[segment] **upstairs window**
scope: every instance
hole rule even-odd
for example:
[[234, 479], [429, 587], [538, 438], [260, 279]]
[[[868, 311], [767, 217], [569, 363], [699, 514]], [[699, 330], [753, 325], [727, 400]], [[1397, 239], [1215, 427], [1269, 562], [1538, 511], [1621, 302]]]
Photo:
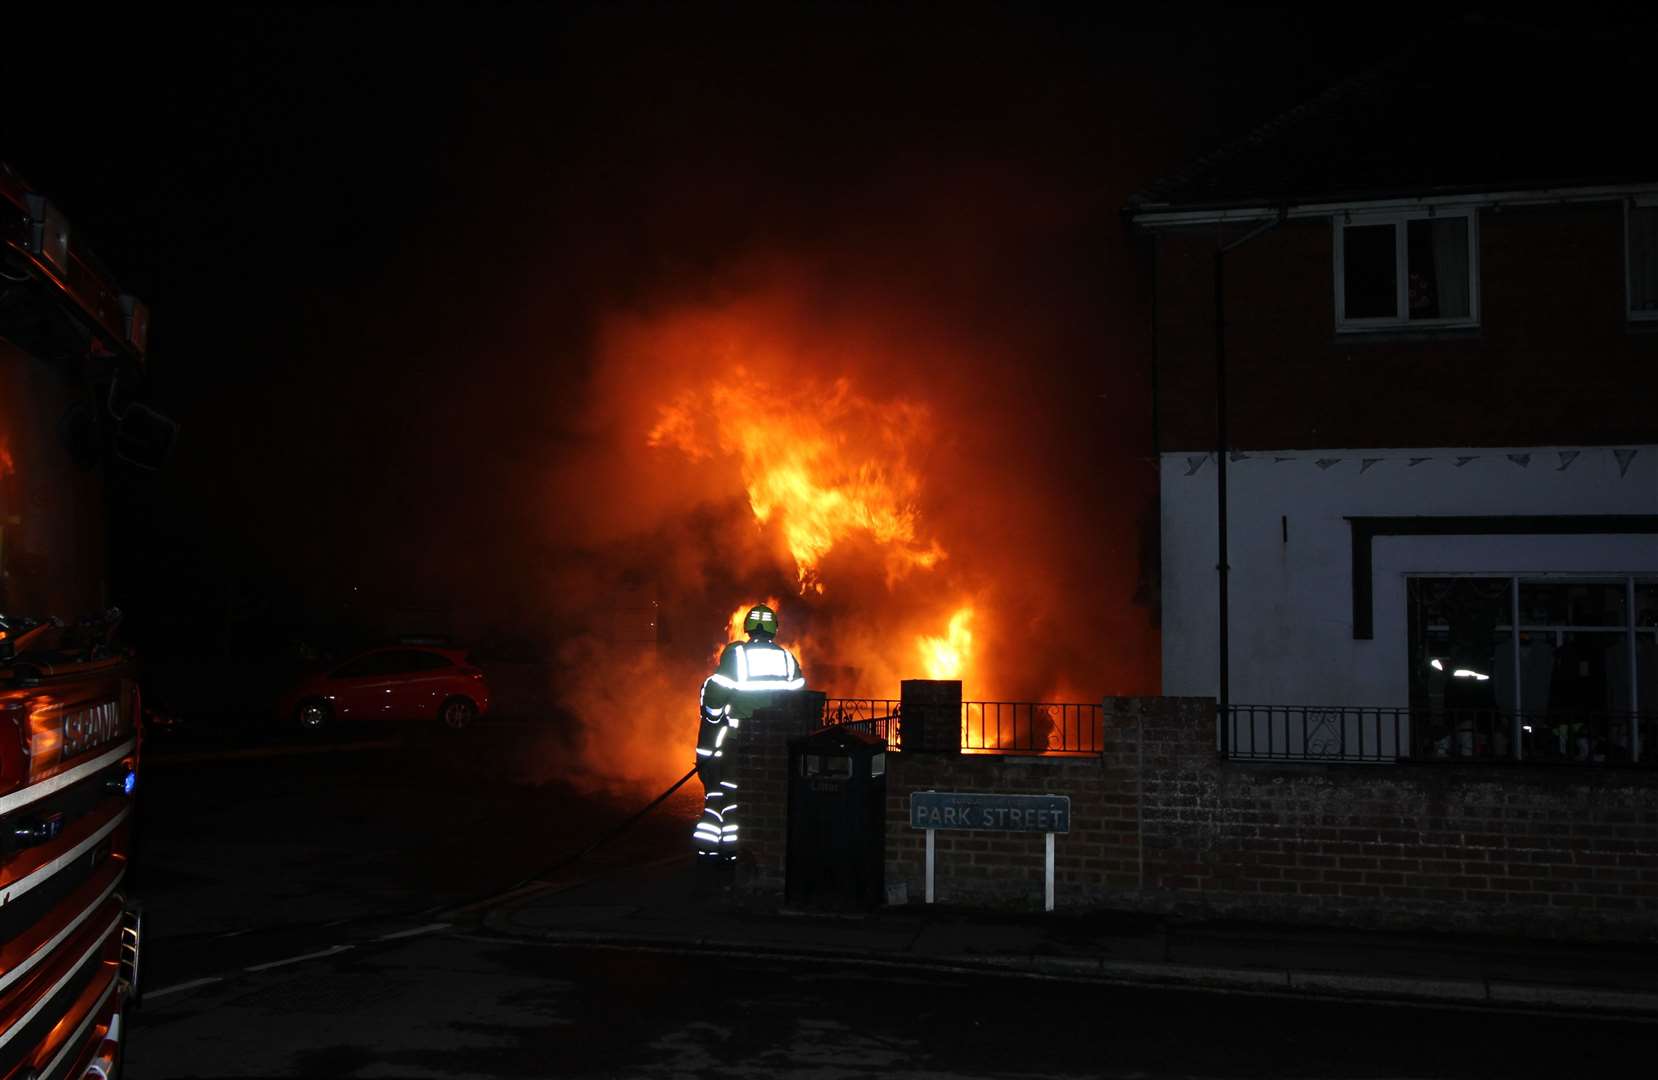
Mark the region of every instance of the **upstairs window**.
[[1345, 214], [1334, 219], [1336, 327], [1340, 331], [1477, 326], [1476, 219], [1471, 211], [1379, 215]]
[[1658, 320], [1658, 197], [1644, 197], [1626, 206], [1626, 269], [1628, 317], [1632, 320]]

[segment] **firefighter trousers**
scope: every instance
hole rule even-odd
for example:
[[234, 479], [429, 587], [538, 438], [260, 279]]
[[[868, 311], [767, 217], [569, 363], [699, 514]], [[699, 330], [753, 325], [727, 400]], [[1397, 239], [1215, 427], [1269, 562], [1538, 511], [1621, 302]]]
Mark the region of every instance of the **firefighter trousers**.
[[735, 729], [728, 717], [709, 718], [705, 715], [701, 718], [697, 751], [697, 771], [705, 790], [703, 809], [693, 831], [693, 845], [699, 858], [729, 860], [734, 858], [738, 834], [736, 794], [738, 785], [727, 777], [726, 763], [734, 746]]

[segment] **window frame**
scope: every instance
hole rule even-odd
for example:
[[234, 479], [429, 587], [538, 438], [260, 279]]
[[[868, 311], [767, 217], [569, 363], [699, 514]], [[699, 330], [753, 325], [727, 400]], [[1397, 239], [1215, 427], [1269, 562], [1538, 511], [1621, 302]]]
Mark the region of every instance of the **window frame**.
[[416, 674], [429, 674], [446, 670], [454, 667], [455, 663], [452, 659], [440, 653], [422, 649], [410, 650], [413, 655], [420, 657], [419, 665], [410, 670]]
[[[1478, 211], [1476, 207], [1447, 209], [1427, 208], [1413, 211], [1367, 212], [1347, 211], [1331, 215], [1333, 238], [1333, 261], [1335, 329], [1339, 333], [1478, 328], [1481, 316]], [[1408, 222], [1437, 219], [1461, 217], [1468, 222], [1469, 316], [1463, 317], [1412, 320], [1409, 316], [1409, 297]], [[1350, 227], [1392, 225], [1394, 229], [1396, 316], [1347, 319], [1345, 311], [1345, 230]]]
[[423, 658], [428, 655], [424, 650], [413, 648], [389, 649], [385, 654], [392, 667], [386, 674], [395, 677], [421, 674], [428, 670], [425, 666]]
[[1658, 194], [1636, 196], [1622, 200], [1623, 210], [1622, 238], [1625, 290], [1625, 313], [1627, 321], [1633, 323], [1645, 323], [1658, 322], [1658, 308], [1640, 311], [1633, 308], [1631, 261], [1631, 233], [1630, 210], [1635, 209], [1649, 209], [1658, 210]]
[[[1512, 671], [1520, 672], [1520, 635], [1524, 633], [1556, 635], [1556, 642], [1565, 633], [1623, 634], [1628, 656], [1628, 690], [1631, 716], [1637, 718], [1644, 714], [1637, 648], [1644, 635], [1650, 634], [1658, 643], [1658, 628], [1638, 622], [1636, 591], [1658, 585], [1658, 575], [1649, 571], [1492, 573], [1466, 571], [1462, 572], [1415, 572], [1404, 574], [1408, 589], [1410, 580], [1438, 580], [1456, 578], [1507, 580], [1509, 622], [1495, 624], [1492, 631], [1508, 633], [1513, 651]], [[1527, 623], [1522, 617], [1519, 598], [1522, 587], [1528, 585], [1553, 586], [1575, 584], [1622, 584], [1624, 591], [1625, 620], [1623, 626]], [[1634, 763], [1650, 760], [1657, 748], [1643, 746], [1638, 719], [1632, 726], [1632, 750]], [[1521, 717], [1536, 712], [1524, 699], [1523, 686], [1515, 686], [1515, 725]], [[1523, 760], [1521, 746], [1516, 728], [1512, 760]], [[1407, 663], [1412, 662], [1406, 644]]]
[[391, 650], [381, 650], [354, 656], [329, 672], [329, 679], [355, 679], [384, 677], [394, 672], [386, 666], [391, 660]]

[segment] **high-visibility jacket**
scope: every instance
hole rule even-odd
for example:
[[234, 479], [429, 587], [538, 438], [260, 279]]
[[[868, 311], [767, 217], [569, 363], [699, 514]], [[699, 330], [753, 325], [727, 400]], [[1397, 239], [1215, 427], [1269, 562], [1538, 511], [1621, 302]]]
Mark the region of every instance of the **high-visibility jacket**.
[[724, 649], [717, 671], [708, 677], [702, 688], [701, 703], [704, 719], [712, 721], [720, 717], [750, 718], [755, 709], [765, 704], [773, 692], [801, 690], [806, 683], [799, 665], [790, 651], [764, 638], [752, 641], [731, 643]]
[[735, 730], [775, 693], [802, 690], [805, 682], [797, 662], [789, 651], [762, 637], [749, 642], [729, 644], [723, 652], [717, 671], [705, 681], [702, 691], [697, 751], [697, 769], [705, 787], [704, 810], [693, 831], [693, 843], [700, 857], [734, 859], [739, 830], [737, 815], [738, 782], [727, 778], [723, 760]]

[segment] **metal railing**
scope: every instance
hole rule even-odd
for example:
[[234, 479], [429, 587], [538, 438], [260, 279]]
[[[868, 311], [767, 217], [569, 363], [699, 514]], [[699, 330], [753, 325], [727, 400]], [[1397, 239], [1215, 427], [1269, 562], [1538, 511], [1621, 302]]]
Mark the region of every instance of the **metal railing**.
[[963, 703], [963, 731], [962, 746], [964, 751], [1027, 754], [1091, 754], [1100, 752], [1103, 742], [1103, 707], [1096, 703], [1011, 702], [976, 701]]
[[[961, 703], [961, 747], [964, 752], [1015, 754], [1099, 754], [1103, 744], [1103, 710], [1098, 703], [1068, 703], [974, 701]], [[885, 739], [892, 750], [900, 749], [901, 707], [898, 700], [869, 698], [828, 698], [825, 704], [824, 725], [847, 725]]]
[[897, 750], [899, 745], [900, 702], [895, 699], [857, 698], [827, 698], [822, 721], [825, 726], [844, 725], [886, 740], [889, 750]]
[[1658, 713], [1585, 712], [1516, 713], [1490, 709], [1442, 709], [1395, 707], [1233, 705], [1229, 710], [1230, 758], [1239, 760], [1386, 762], [1411, 761], [1512, 761], [1584, 765], [1658, 765]]

